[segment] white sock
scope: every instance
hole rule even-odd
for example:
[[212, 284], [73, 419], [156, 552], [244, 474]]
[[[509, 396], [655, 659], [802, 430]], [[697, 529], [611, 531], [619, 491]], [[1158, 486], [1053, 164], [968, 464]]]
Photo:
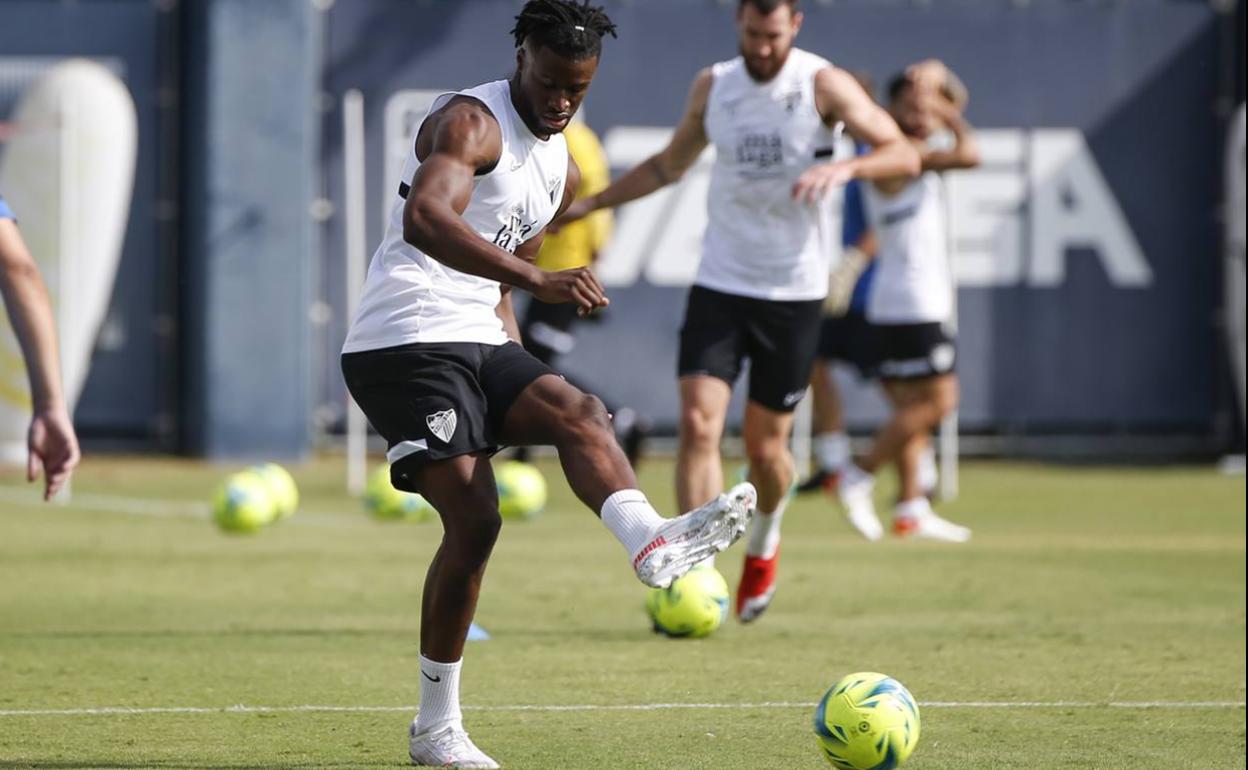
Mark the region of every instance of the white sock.
[[926, 497], [922, 496], [899, 502], [896, 506], [894, 512], [896, 518], [921, 518], [932, 513], [929, 501]]
[[850, 462], [850, 440], [848, 435], [842, 431], [816, 434], [813, 439], [813, 448], [818, 468], [826, 472], [833, 472], [837, 471]]
[[600, 513], [602, 521], [627, 551], [631, 560], [649, 543], [656, 528], [665, 521], [650, 504], [645, 495], [638, 489], [625, 489], [613, 493], [604, 503]]
[[939, 481], [939, 474], [935, 450], [930, 444], [923, 449], [919, 459], [917, 471], [919, 486], [925, 492], [931, 492], [936, 489]]
[[439, 662], [426, 658], [423, 654], [419, 656], [420, 678], [420, 700], [419, 709], [415, 722], [417, 733], [422, 733], [451, 723], [462, 726], [462, 715], [459, 698], [459, 679], [462, 660], [451, 663]]
[[754, 516], [751, 522], [746, 547], [746, 555], [768, 559], [773, 558], [776, 554], [780, 543], [782, 518], [787, 504], [787, 496], [780, 503], [776, 510], [770, 514], [759, 512]]
[[852, 462], [848, 462], [840, 469], [841, 477], [839, 482], [843, 489], [864, 482], [874, 485], [874, 475], [862, 469], [856, 464]]

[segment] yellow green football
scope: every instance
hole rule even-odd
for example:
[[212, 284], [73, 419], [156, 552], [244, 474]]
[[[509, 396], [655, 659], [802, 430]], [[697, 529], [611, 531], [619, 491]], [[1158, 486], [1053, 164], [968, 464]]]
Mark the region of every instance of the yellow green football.
[[698, 566], [676, 580], [666, 589], [651, 588], [647, 596], [646, 608], [656, 632], [672, 637], [698, 638], [707, 636], [719, 628], [728, 613], [729, 591], [725, 579], [714, 567]]
[[293, 515], [298, 507], [299, 499], [298, 488], [291, 474], [279, 464], [273, 463], [265, 463], [251, 469], [263, 479], [269, 490], [275, 504], [275, 519], [279, 520], [287, 518]]
[[907, 689], [897, 681], [883, 674], [871, 672], [862, 672], [845, 676], [830, 688], [819, 702], [814, 715], [814, 731], [821, 751], [829, 763], [840, 770], [894, 770], [911, 756], [920, 738], [920, 719], [917, 704]]
[[498, 494], [500, 514], [507, 519], [529, 519], [538, 515], [545, 506], [548, 494], [547, 485], [543, 475], [537, 468], [527, 463], [516, 461], [506, 461], [497, 466], [494, 471]]
[[389, 465], [384, 465], [375, 469], [367, 479], [364, 502], [366, 510], [375, 518], [382, 521], [423, 521], [431, 517], [434, 513], [432, 506], [419, 494], [398, 490], [392, 485]]
[[219, 528], [228, 533], [253, 533], [273, 521], [276, 515], [276, 507], [268, 485], [262, 477], [252, 470], [236, 473], [227, 478], [218, 489], [214, 499], [213, 518]]

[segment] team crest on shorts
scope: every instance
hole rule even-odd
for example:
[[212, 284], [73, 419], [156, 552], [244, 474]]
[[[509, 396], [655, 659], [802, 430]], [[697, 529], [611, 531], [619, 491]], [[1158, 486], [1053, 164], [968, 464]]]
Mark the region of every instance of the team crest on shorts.
[[453, 408], [431, 414], [426, 417], [426, 423], [432, 433], [444, 443], [449, 443], [455, 431], [457, 424], [457, 415]]

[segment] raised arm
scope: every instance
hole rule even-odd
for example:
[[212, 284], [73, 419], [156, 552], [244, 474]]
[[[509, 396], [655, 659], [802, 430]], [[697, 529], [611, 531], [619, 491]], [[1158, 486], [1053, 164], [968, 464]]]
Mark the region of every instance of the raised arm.
[[978, 143], [973, 128], [963, 116], [960, 108], [942, 93], [929, 96], [929, 106], [944, 125], [949, 128], [954, 138], [954, 146], [950, 149], [924, 151], [922, 155], [922, 167], [924, 171], [941, 171], [974, 168], [980, 164], [980, 155]]
[[649, 194], [680, 179], [696, 161], [709, 142], [704, 127], [705, 110], [713, 78], [710, 68], [701, 71], [696, 77], [689, 92], [684, 113], [667, 146], [661, 151], [626, 173], [600, 193], [575, 201], [563, 219], [567, 221], [580, 218], [597, 209], [615, 207]]
[[33, 410], [32, 420], [28, 433], [28, 480], [33, 482], [41, 470], [45, 477], [45, 500], [57, 493], [79, 461], [79, 449], [62, 390], [56, 333], [47, 290], [14, 221], [0, 216], [0, 292], [23, 353], [29, 378]]
[[597, 282], [542, 271], [526, 260], [516, 256], [482, 238], [461, 216], [470, 202], [475, 174], [491, 170], [501, 157], [501, 129], [492, 114], [475, 99], [460, 96], [429, 118], [419, 133], [416, 150], [421, 163], [413, 177], [403, 215], [404, 239], [427, 255], [457, 270], [524, 289], [545, 302], [573, 302], [586, 312], [607, 303]]

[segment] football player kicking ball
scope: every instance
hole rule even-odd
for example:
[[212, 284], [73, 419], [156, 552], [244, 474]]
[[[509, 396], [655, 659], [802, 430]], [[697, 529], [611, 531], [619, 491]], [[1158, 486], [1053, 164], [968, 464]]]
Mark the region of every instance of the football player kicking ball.
[[608, 304], [601, 286], [587, 267], [548, 274], [532, 265], [547, 224], [569, 204], [579, 176], [561, 133], [581, 103], [596, 71], [603, 37], [615, 28], [601, 8], [568, 0], [528, 0], [516, 23], [517, 67], [511, 78], [440, 96], [416, 130], [392, 207], [384, 239], [371, 262], [363, 296], [343, 349], [342, 368], [349, 391], [387, 443], [394, 486], [421, 494], [439, 511], [445, 534], [426, 576], [421, 614], [420, 709], [410, 729], [409, 754], [417, 766], [495, 768], [500, 766], [473, 744], [463, 726], [458, 691], [462, 653], [486, 566], [502, 522], [489, 457], [499, 445], [554, 444], [571, 488], [621, 542], [642, 582], [661, 588], [742, 536], [755, 503], [755, 488], [743, 483], [683, 517], [664, 520], [641, 493], [600, 401], [568, 384], [520, 346], [508, 288], [520, 287], [544, 302], [573, 303], [585, 314]]

